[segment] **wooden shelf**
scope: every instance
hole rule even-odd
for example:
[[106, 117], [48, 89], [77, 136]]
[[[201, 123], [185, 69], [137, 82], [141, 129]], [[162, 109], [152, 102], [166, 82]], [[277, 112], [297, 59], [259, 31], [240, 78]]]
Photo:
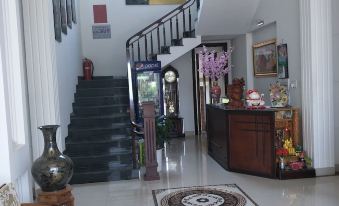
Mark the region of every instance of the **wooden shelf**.
[[307, 169], [295, 170], [283, 170], [277, 169], [277, 175], [278, 179], [284, 180], [289, 179], [294, 179], [307, 178], [311, 178], [315, 177], [315, 169], [313, 168], [305, 168]]

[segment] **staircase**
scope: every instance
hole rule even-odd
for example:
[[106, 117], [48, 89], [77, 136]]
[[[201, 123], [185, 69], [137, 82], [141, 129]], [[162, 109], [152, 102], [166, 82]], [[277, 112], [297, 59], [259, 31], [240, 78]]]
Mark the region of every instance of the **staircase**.
[[66, 139], [66, 149], [65, 154], [69, 156], [74, 162], [74, 174], [70, 184], [76, 184], [122, 180], [134, 179], [139, 177], [138, 171], [133, 169], [131, 139], [129, 135], [131, 129], [129, 113], [127, 111], [129, 106], [128, 87], [128, 82], [127, 78], [121, 77], [117, 78], [111, 77], [95, 77], [93, 81], [88, 81], [79, 79], [75, 96], [75, 101], [73, 104], [73, 112], [71, 115], [71, 123], [69, 126], [69, 135]]

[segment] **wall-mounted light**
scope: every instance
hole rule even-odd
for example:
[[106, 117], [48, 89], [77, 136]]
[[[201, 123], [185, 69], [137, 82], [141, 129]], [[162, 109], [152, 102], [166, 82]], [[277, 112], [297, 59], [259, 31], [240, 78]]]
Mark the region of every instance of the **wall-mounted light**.
[[257, 20], [257, 24], [255, 24], [259, 27], [263, 26], [265, 24], [264, 21], [265, 20]]

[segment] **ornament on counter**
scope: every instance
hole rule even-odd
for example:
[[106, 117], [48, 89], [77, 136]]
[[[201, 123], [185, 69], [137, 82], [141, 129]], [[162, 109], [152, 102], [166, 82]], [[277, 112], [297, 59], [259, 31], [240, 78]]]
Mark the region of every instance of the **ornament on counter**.
[[234, 78], [232, 81], [232, 85], [228, 85], [227, 90], [227, 92], [230, 98], [230, 102], [229, 106], [235, 108], [243, 108], [244, 105], [243, 104], [242, 98], [243, 94], [243, 90], [245, 83], [245, 82], [243, 78], [239, 79], [238, 78]]
[[276, 84], [270, 84], [270, 90], [269, 88], [270, 94], [270, 98], [272, 106], [273, 107], [284, 107], [288, 106], [288, 100], [289, 102], [288, 93], [288, 87], [285, 85], [283, 85], [279, 82], [274, 83]]
[[279, 148], [277, 149], [276, 150], [276, 155], [279, 156], [279, 167], [281, 170], [285, 169], [285, 158], [288, 154], [288, 150], [283, 148]]
[[248, 90], [246, 94], [246, 102], [248, 107], [264, 107], [265, 103], [264, 99], [263, 101], [264, 94], [260, 94], [256, 89], [251, 89], [253, 90]]

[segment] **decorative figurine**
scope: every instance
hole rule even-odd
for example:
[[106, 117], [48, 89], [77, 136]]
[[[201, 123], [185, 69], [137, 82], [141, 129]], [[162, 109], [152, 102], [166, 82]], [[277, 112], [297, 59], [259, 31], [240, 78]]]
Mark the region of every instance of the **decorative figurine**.
[[248, 107], [254, 107], [263, 106], [265, 105], [265, 101], [263, 99], [263, 94], [260, 95], [258, 91], [254, 89], [252, 90], [248, 90], [246, 94], [246, 102]]

